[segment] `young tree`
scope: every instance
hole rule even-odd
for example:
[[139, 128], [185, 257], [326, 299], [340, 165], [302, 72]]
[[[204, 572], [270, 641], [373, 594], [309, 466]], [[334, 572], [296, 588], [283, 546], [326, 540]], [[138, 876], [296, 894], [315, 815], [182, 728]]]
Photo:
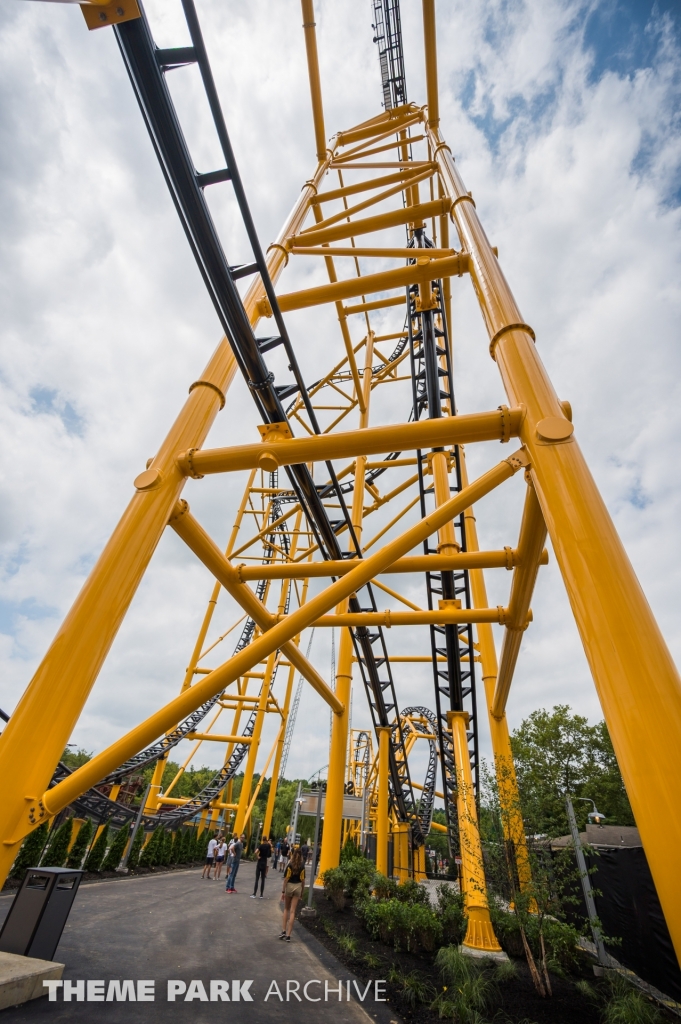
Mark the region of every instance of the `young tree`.
[[12, 868], [11, 877], [20, 879], [28, 868], [37, 867], [40, 861], [43, 850], [48, 837], [48, 823], [45, 822], [26, 836]]
[[116, 833], [110, 848], [102, 865], [101, 871], [115, 871], [119, 865], [126, 847], [130, 832], [130, 826], [129, 823], [119, 829]]
[[93, 825], [91, 819], [87, 818], [81, 826], [74, 843], [67, 857], [66, 866], [73, 869], [80, 869], [91, 839], [93, 830]]
[[70, 842], [73, 829], [73, 818], [69, 817], [53, 832], [42, 860], [43, 866], [56, 867], [62, 867], [68, 855], [68, 847]]
[[[568, 834], [569, 829], [564, 802], [564, 792], [593, 799], [609, 821], [619, 824], [633, 824], [633, 818], [605, 722], [590, 727], [587, 718], [572, 713], [568, 705], [556, 705], [549, 711], [545, 709], [535, 711], [512, 733], [511, 741], [524, 817], [532, 821], [533, 831], [552, 837]], [[583, 803], [576, 807], [583, 828], [589, 807]]]
[[133, 870], [139, 866], [140, 855], [145, 835], [144, 829], [141, 826], [136, 833], [128, 859], [128, 869]]
[[95, 842], [87, 858], [85, 865], [85, 871], [96, 872], [101, 871], [101, 865], [105, 857], [108, 839], [109, 829], [109, 823], [107, 822], [104, 827], [98, 838]]

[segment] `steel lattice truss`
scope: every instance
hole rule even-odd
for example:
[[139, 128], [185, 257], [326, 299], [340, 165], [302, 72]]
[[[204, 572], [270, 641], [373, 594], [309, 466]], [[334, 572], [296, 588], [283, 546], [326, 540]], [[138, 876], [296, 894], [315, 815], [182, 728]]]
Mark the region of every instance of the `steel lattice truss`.
[[[589, 662], [670, 931], [681, 950], [678, 884], [669, 851], [679, 846], [681, 682], [575, 439], [569, 404], [558, 399], [537, 351], [534, 332], [522, 316], [440, 128], [434, 0], [422, 0], [427, 104], [407, 103], [398, 0], [373, 0], [374, 25], [379, 51], [384, 110], [376, 116], [326, 139], [312, 0], [302, 0], [317, 162], [280, 234], [264, 253], [257, 237], [210, 66], [194, 0], [181, 0], [192, 45], [161, 50], [138, 0], [122, 0], [121, 5], [83, 5], [89, 27], [111, 25], [174, 204], [224, 334], [156, 456], [136, 478], [132, 500], [0, 739], [0, 769], [7, 791], [0, 812], [3, 878], [27, 832], [68, 808], [122, 826], [134, 813], [98, 790], [156, 761], [143, 825], [214, 824], [228, 811], [239, 831], [247, 825], [264, 778], [271, 773], [265, 828], [269, 831], [297, 673], [333, 711], [321, 869], [336, 865], [344, 837], [357, 834], [355, 792], [367, 793], [360, 828], [375, 831], [377, 864], [387, 872], [390, 833], [396, 874], [424, 876], [424, 841], [433, 821], [439, 766], [450, 847], [460, 854], [470, 930], [464, 942], [489, 951], [497, 948], [489, 913], [476, 807], [479, 717], [475, 667], [482, 678], [506, 836], [514, 847], [521, 888], [532, 883], [505, 713], [548, 532]], [[157, 545], [167, 527], [176, 532], [216, 581], [179, 694], [72, 774], [57, 763]], [[454, 400], [452, 292], [470, 277], [509, 404], [495, 410], [461, 414]], [[195, 167], [167, 81], [192, 64], [198, 67], [222, 155], [222, 166], [208, 172]], [[247, 483], [226, 552], [219, 549], [180, 497], [186, 481], [245, 472]], [[496, 551], [480, 550], [475, 514], [487, 495], [517, 475], [526, 497], [517, 542]], [[226, 407], [238, 372], [261, 422], [254, 443], [214, 449], [205, 445], [215, 417]], [[228, 188], [250, 250], [231, 263], [204, 198], [207, 187]], [[187, 765], [202, 742], [223, 744], [223, 766], [203, 791], [192, 798], [174, 796]], [[302, 633], [332, 627], [340, 631], [336, 678], [329, 681], [300, 649]], [[308, 338], [319, 338], [311, 310], [328, 304], [335, 309], [340, 334], [322, 337], [328, 371], [307, 374]], [[516, 448], [470, 482], [465, 446], [516, 439]], [[281, 283], [287, 266], [300, 260], [325, 267], [329, 283], [291, 292]], [[348, 736], [353, 679], [364, 686], [373, 727]], [[483, 570], [512, 570], [508, 604], [490, 608]], [[223, 590], [241, 617], [214, 641], [206, 640]], [[423, 671], [432, 699], [398, 712], [399, 693]], [[168, 753], [186, 738], [196, 744], [173, 780], [162, 788]], [[421, 739], [429, 745], [424, 785], [412, 781], [408, 759]], [[255, 779], [264, 718], [278, 719], [275, 742]], [[243, 622], [234, 654], [220, 661], [221, 643]], [[291, 338], [284, 317], [297, 310], [300, 336]], [[238, 801], [231, 799], [236, 770], [245, 774]], [[499, 662], [491, 625], [504, 627]], [[226, 735], [215, 730], [225, 711], [232, 722]], [[280, 356], [287, 369], [275, 382]]]

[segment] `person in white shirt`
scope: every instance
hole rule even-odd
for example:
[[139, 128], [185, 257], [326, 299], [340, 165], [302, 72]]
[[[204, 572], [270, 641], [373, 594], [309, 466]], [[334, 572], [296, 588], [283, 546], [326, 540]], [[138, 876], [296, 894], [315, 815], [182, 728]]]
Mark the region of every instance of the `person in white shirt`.
[[216, 849], [219, 844], [217, 838], [211, 838], [208, 844], [205, 864], [202, 873], [202, 878], [211, 877], [211, 869], [215, 863]]
[[216, 871], [215, 869], [214, 879], [219, 879], [221, 875], [221, 871], [225, 860], [225, 856], [227, 852], [227, 845], [223, 837], [220, 837], [218, 845], [216, 848], [215, 855]]

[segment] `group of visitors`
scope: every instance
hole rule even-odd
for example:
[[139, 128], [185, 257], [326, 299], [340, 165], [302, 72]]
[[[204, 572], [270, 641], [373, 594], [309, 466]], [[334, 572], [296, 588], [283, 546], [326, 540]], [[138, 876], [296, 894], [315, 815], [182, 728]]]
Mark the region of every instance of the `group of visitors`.
[[[263, 900], [265, 883], [271, 861], [272, 867], [283, 875], [281, 896], [284, 908], [280, 940], [290, 941], [297, 906], [304, 893], [305, 869], [310, 853], [310, 848], [308, 844], [292, 848], [286, 840], [282, 839], [273, 844], [264, 835], [256, 850], [256, 866], [254, 890], [250, 898], [257, 898], [258, 884], [260, 888], [259, 898]], [[236, 893], [235, 882], [246, 839], [246, 834], [236, 835], [228, 842], [223, 834], [219, 834], [209, 840], [202, 878], [219, 879], [224, 864], [227, 872], [226, 893]]]
[[[201, 877], [215, 880], [220, 879], [223, 865], [226, 861], [226, 893], [236, 893], [235, 882], [246, 839], [245, 833], [240, 835], [235, 834], [228, 843], [222, 832], [210, 839], [207, 849], [206, 860]], [[214, 868], [214, 873], [211, 877], [211, 872]]]

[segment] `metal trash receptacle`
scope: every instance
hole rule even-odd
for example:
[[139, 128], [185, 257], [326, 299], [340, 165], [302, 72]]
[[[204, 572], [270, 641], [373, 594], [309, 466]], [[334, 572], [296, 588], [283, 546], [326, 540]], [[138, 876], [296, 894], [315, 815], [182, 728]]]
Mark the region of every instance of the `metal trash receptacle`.
[[52, 867], [28, 869], [21, 886], [15, 897], [0, 933], [0, 951], [51, 961], [53, 959], [77, 892], [83, 872], [79, 870]]

